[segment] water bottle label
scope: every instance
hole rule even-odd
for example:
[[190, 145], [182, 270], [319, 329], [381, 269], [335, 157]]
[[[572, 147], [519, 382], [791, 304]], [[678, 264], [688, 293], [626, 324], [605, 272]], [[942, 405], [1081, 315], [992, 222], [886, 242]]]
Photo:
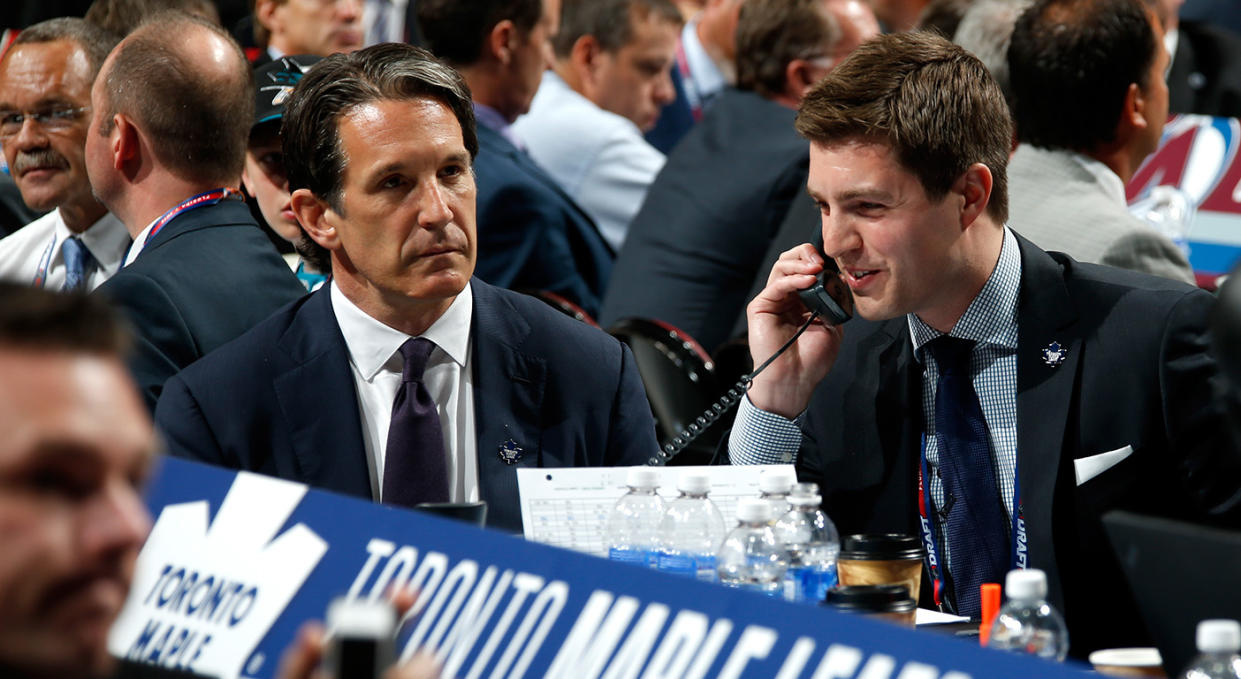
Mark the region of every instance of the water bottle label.
[[657, 558], [657, 566], [660, 571], [683, 576], [696, 577], [698, 573], [698, 566], [695, 558], [689, 555], [683, 554], [670, 554], [660, 553]]
[[837, 578], [836, 568], [834, 564], [826, 568], [805, 568], [797, 569], [797, 581], [798, 600], [810, 603], [821, 603], [826, 597], [827, 591], [836, 584]]
[[705, 554], [696, 556], [697, 579], [704, 582], [709, 582], [713, 583], [717, 581], [718, 577], [716, 569], [716, 557], [711, 554]]
[[652, 558], [650, 554], [644, 550], [628, 549], [613, 547], [609, 549], [609, 560], [638, 565], [650, 565]]

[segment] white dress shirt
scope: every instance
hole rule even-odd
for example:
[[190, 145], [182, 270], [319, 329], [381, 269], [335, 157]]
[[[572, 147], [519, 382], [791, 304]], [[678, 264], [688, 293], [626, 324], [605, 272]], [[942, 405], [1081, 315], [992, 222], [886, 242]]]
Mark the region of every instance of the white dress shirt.
[[158, 218], [147, 225], [137, 236], [133, 241], [132, 245], [126, 255], [122, 267], [127, 266], [133, 263], [143, 250], [147, 239]]
[[[60, 290], [65, 283], [66, 269], [61, 247], [68, 238], [74, 235], [66, 225], [58, 208], [0, 240], [0, 279], [23, 283], [32, 284], [46, 257], [47, 268], [44, 286], [50, 290]], [[93, 290], [114, 274], [120, 268], [122, 258], [129, 243], [129, 235], [123, 223], [109, 212], [78, 236], [95, 261], [87, 280], [86, 290]]]
[[645, 140], [640, 129], [629, 119], [601, 108], [574, 90], [553, 71], [546, 71], [528, 113], [513, 123], [513, 129], [524, 142], [530, 155], [595, 221], [601, 234], [616, 251], [620, 250], [630, 223], [644, 201], [648, 189], [665, 162], [665, 156]]
[[[471, 502], [479, 500], [477, 447], [471, 366], [470, 335], [473, 303], [471, 286], [467, 284], [445, 313], [421, 335], [435, 344], [423, 376], [423, 382], [435, 402], [444, 438], [451, 502]], [[348, 349], [351, 370], [357, 393], [373, 499], [381, 501], [387, 441], [394, 399], [401, 384], [403, 361], [399, 347], [411, 337], [370, 317], [344, 295], [334, 281], [329, 287], [333, 310]]]

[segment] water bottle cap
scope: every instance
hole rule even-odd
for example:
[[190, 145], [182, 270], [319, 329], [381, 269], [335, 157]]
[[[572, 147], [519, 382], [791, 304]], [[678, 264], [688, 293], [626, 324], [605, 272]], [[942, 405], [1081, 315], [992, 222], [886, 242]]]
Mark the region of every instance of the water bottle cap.
[[1198, 650], [1205, 653], [1235, 653], [1241, 650], [1241, 624], [1234, 620], [1224, 619], [1212, 619], [1199, 622], [1196, 635], [1196, 642]]
[[1005, 585], [1005, 592], [1009, 599], [1027, 601], [1045, 599], [1047, 592], [1047, 581], [1044, 571], [1037, 569], [1013, 569], [1007, 575]]
[[711, 484], [709, 474], [699, 471], [686, 471], [681, 473], [678, 478], [677, 487], [678, 491], [693, 493], [706, 493], [710, 491]]
[[771, 518], [771, 508], [768, 502], [760, 498], [744, 497], [738, 500], [736, 515], [738, 520], [744, 522], [768, 522]]
[[788, 497], [788, 501], [791, 505], [800, 507], [809, 506], [816, 506], [820, 505], [822, 500], [821, 496], [816, 493], [812, 495], [798, 494], [792, 494]]
[[656, 468], [645, 466], [634, 466], [629, 469], [627, 475], [627, 485], [631, 487], [647, 489], [652, 489], [658, 487], [659, 474]]
[[778, 470], [768, 470], [760, 474], [759, 481], [759, 488], [762, 493], [788, 493], [796, 482], [795, 474], [790, 471]]
[[795, 496], [802, 495], [806, 496], [813, 495], [819, 495], [820, 492], [818, 484], [809, 482], [800, 482], [795, 484], [790, 492], [790, 496]]

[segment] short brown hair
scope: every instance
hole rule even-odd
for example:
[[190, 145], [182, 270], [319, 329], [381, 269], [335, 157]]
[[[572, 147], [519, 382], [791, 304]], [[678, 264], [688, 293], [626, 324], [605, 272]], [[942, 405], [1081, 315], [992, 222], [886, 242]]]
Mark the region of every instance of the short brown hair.
[[842, 37], [842, 30], [835, 16], [826, 9], [823, 0], [749, 0], [741, 6], [736, 33], [736, 55], [737, 85], [739, 89], [752, 91], [766, 98], [773, 98], [785, 90], [787, 64], [796, 59], [809, 59], [822, 56]]
[[801, 104], [795, 123], [797, 131], [813, 143], [828, 145], [857, 139], [883, 142], [893, 150], [903, 167], [917, 176], [929, 198], [938, 202], [973, 163], [982, 163], [990, 169], [994, 181], [987, 212], [1000, 223], [1006, 222], [1008, 209], [1006, 171], [1011, 140], [1011, 121], [1003, 95], [984, 65], [965, 50], [928, 31], [882, 35], [862, 45], [806, 94]]
[[35, 24], [21, 31], [11, 45], [47, 43], [64, 40], [78, 44], [86, 55], [90, 69], [92, 82], [97, 75], [102, 65], [118, 40], [117, 36], [94, 24], [80, 18], [72, 17], [59, 17]]
[[440, 102], [453, 113], [461, 128], [464, 144], [472, 160], [478, 154], [478, 143], [470, 90], [459, 73], [421, 48], [399, 43], [383, 43], [348, 54], [336, 54], [316, 63], [294, 88], [283, 115], [281, 133], [290, 190], [307, 188], [337, 211], [342, 212], [340, 193], [346, 159], [340, 140], [339, 128], [340, 118], [357, 107], [378, 100], [412, 100], [426, 98]]
[[[102, 134], [110, 133], [115, 113], [124, 113], [145, 128], [159, 162], [181, 178], [233, 186], [241, 174], [254, 113], [254, 97], [251, 70], [241, 50], [222, 28], [198, 17], [178, 11], [164, 11], [149, 20], [117, 47], [104, 80], [106, 114], [102, 119]], [[235, 66], [225, 78], [205, 74], [194, 63], [200, 56], [188, 52], [182, 42], [187, 29], [204, 28], [223, 38], [232, 49]]]
[[40, 351], [58, 351], [93, 354], [122, 358], [130, 346], [130, 334], [108, 302], [96, 295], [89, 295], [83, 292], [59, 293], [12, 282], [0, 282], [0, 348]]
[[653, 17], [678, 27], [683, 24], [682, 16], [672, 0], [564, 0], [561, 7], [560, 26], [552, 41], [556, 57], [563, 59], [570, 55], [574, 44], [583, 36], [593, 36], [604, 52], [615, 53], [631, 41], [635, 24]]

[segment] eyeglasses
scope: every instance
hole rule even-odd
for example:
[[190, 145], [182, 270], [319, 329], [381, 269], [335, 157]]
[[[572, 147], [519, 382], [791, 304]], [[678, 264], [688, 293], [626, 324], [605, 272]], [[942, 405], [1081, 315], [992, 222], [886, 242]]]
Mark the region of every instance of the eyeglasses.
[[7, 138], [17, 135], [21, 130], [26, 120], [30, 119], [46, 130], [52, 131], [63, 130], [71, 126], [76, 119], [83, 113], [89, 110], [91, 106], [85, 106], [74, 108], [52, 108], [34, 112], [0, 111], [0, 138]]

